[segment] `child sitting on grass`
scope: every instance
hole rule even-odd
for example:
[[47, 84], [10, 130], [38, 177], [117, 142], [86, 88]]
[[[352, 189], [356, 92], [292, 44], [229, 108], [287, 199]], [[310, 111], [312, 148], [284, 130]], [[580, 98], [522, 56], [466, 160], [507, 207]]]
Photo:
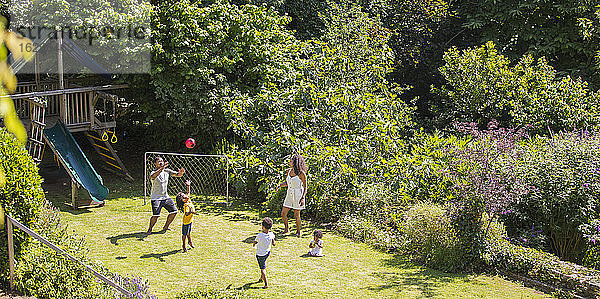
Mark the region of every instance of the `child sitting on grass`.
[[310, 256], [322, 257], [323, 255], [322, 251], [323, 245], [323, 239], [322, 241], [323, 234], [321, 230], [314, 230], [313, 235], [314, 239], [310, 242], [309, 247], [311, 249], [308, 253], [309, 257]]
[[271, 246], [275, 244], [275, 235], [270, 230], [273, 224], [273, 220], [269, 217], [265, 217], [262, 222], [262, 231], [256, 237], [253, 246], [257, 245], [257, 249], [256, 256], [259, 266], [261, 273], [261, 278], [258, 280], [264, 282], [264, 289], [268, 288], [268, 284], [266, 276], [266, 260], [270, 254]]
[[182, 193], [184, 192], [179, 192], [176, 197], [176, 202], [178, 209], [184, 212], [182, 228], [182, 243], [183, 252], [187, 252], [186, 243], [186, 238], [187, 238], [189, 246], [194, 249], [191, 238], [191, 229], [193, 217], [195, 213], [195, 209], [193, 204], [190, 198], [190, 180], [188, 180], [184, 183], [187, 185], [187, 194]]

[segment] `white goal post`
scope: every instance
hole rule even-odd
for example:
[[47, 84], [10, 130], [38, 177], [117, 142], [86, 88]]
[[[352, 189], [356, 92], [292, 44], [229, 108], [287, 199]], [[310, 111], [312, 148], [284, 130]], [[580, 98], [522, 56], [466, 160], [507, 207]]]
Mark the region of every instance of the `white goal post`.
[[180, 178], [170, 177], [168, 185], [168, 193], [175, 201], [175, 197], [178, 192], [186, 192], [187, 188], [184, 181], [191, 180], [191, 197], [195, 200], [202, 200], [212, 202], [224, 202], [229, 206], [229, 158], [225, 155], [213, 155], [191, 154], [159, 152], [146, 152], [144, 155], [144, 205], [149, 201], [151, 188], [150, 173], [155, 169], [154, 160], [157, 157], [161, 157], [164, 161], [169, 163], [168, 168], [176, 171], [180, 168], [185, 168], [185, 174]]

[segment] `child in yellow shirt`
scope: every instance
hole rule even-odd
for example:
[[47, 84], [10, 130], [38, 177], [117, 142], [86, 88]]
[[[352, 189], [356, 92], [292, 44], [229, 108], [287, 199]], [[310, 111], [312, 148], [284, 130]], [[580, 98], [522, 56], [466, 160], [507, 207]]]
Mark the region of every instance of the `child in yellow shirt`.
[[187, 194], [182, 193], [184, 192], [179, 192], [176, 197], [176, 201], [178, 209], [184, 212], [182, 227], [182, 244], [183, 252], [187, 252], [186, 243], [186, 238], [187, 238], [189, 246], [194, 249], [191, 239], [191, 229], [193, 217], [195, 213], [195, 209], [193, 204], [190, 198], [190, 180], [187, 180], [185, 183], [187, 187]]

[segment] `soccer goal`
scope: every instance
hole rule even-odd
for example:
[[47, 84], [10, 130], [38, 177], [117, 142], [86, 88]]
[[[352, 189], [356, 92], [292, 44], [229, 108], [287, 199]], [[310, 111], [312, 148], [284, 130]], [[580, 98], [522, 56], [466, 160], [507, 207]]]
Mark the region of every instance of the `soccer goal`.
[[154, 160], [157, 157], [161, 157], [164, 161], [169, 163], [168, 168], [176, 171], [180, 168], [185, 168], [185, 173], [182, 178], [169, 177], [168, 193], [174, 200], [177, 192], [186, 192], [187, 188], [184, 181], [191, 180], [191, 199], [216, 203], [219, 202], [229, 204], [229, 161], [226, 155], [208, 155], [155, 152], [146, 152], [144, 155], [144, 206], [150, 199], [151, 182], [149, 173], [155, 169]]

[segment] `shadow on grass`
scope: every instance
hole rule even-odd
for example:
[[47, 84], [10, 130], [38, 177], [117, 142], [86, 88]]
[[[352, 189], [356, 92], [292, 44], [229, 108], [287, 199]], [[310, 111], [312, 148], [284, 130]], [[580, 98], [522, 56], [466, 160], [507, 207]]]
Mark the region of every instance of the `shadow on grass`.
[[251, 220], [248, 216], [241, 213], [234, 213], [236, 212], [257, 211], [256, 207], [252, 204], [248, 203], [236, 198], [230, 198], [230, 205], [228, 205], [224, 202], [198, 201], [194, 200], [196, 211], [200, 211], [204, 213], [211, 214], [221, 215], [227, 212], [234, 212], [230, 214], [234, 214], [232, 221], [238, 221], [239, 219], [234, 218], [241, 218], [247, 217], [249, 218], [240, 220]]
[[263, 289], [263, 287], [261, 286], [254, 286], [257, 284], [262, 283], [262, 281], [252, 281], [254, 282], [249, 282], [240, 287], [236, 288], [238, 290], [242, 290], [259, 289]]
[[251, 236], [247, 238], [242, 241], [243, 243], [252, 244], [253, 244], [254, 240], [255, 240], [256, 236]]
[[[283, 234], [283, 230], [281, 228], [280, 230], [274, 231], [273, 232], [275, 235], [275, 241], [278, 241], [283, 240], [289, 238], [302, 238], [307, 236], [309, 234], [300, 235], [302, 236], [297, 236], [294, 234], [286, 233], [288, 234]], [[254, 241], [259, 231], [258, 231], [254, 234], [250, 236], [243, 240], [241, 241], [244, 243], [252, 244]]]
[[226, 213], [222, 216], [228, 221], [232, 221], [236, 222], [241, 221], [250, 221], [254, 220], [255, 217], [251, 217], [248, 215], [240, 213], [232, 212], [234, 213], [228, 212], [230, 213]]
[[108, 240], [113, 244], [115, 245], [119, 245], [118, 242], [119, 240], [133, 238], [137, 238], [139, 241], [143, 241], [146, 236], [147, 236], [145, 232], [138, 232], [134, 233], [128, 233], [110, 237], [105, 238]]
[[309, 225], [304, 227], [301, 231], [300, 235], [296, 235], [295, 231], [295, 227], [290, 227], [291, 231], [285, 234], [282, 232], [285, 230], [281, 229], [277, 230], [277, 232], [274, 231], [277, 240], [289, 238], [306, 238], [311, 237], [312, 239], [312, 225]]
[[[280, 229], [276, 231], [271, 231], [274, 233], [275, 237], [275, 241], [278, 241], [283, 240], [289, 238], [302, 238], [306, 237], [310, 235], [312, 236], [312, 234], [306, 233], [302, 234], [299, 236], [289, 233], [283, 234], [283, 229]], [[259, 233], [257, 230], [256, 234], [254, 234], [250, 236], [243, 240], [241, 241], [244, 243], [252, 244], [257, 236], [255, 235]]]
[[403, 256], [395, 256], [383, 261], [384, 265], [392, 271], [386, 271], [376, 272], [371, 275], [385, 282], [384, 284], [366, 288], [373, 291], [381, 291], [389, 289], [395, 289], [399, 291], [409, 288], [413, 288], [419, 290], [424, 297], [432, 297], [440, 295], [440, 288], [449, 283], [460, 281], [471, 283], [479, 283], [470, 279], [468, 274], [445, 273], [440, 271], [417, 266], [413, 263]]
[[164, 257], [175, 254], [181, 252], [180, 248], [176, 250], [174, 250], [162, 253], [154, 254], [146, 254], [139, 257], [142, 258], [155, 258], [161, 261], [161, 262], [165, 262]]

